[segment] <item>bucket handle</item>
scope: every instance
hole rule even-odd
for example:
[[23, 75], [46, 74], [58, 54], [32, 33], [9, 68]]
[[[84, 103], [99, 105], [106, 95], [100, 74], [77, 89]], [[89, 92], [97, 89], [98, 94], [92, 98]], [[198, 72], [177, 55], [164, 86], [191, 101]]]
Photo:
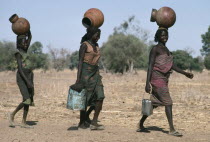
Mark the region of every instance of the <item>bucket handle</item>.
[[[151, 97], [152, 93], [152, 85], [149, 83], [151, 89], [149, 93]], [[146, 93], [144, 89], [143, 98], [144, 100], [145, 93]]]

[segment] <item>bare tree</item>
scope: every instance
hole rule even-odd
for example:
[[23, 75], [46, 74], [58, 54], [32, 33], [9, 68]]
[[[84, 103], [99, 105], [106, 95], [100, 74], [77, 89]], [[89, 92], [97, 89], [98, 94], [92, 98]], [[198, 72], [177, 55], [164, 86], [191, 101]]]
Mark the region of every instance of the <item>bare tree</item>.
[[65, 68], [69, 68], [70, 60], [70, 54], [71, 54], [70, 50], [69, 50], [65, 48], [55, 48], [50, 45], [47, 46], [47, 47], [49, 51], [49, 53], [51, 57], [52, 63], [52, 67], [58, 71], [60, 71], [64, 69]]

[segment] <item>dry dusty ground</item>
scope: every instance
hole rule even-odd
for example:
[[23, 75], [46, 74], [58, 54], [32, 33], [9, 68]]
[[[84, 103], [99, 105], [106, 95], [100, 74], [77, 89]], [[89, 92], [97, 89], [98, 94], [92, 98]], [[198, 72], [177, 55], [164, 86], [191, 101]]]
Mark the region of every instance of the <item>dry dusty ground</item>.
[[[210, 72], [196, 73], [193, 81], [179, 74], [173, 73], [170, 79], [170, 91], [174, 102], [173, 109], [174, 120], [175, 128], [184, 134], [183, 138], [179, 138], [168, 135], [168, 125], [163, 107], [157, 108], [152, 116], [150, 116], [144, 125], [152, 131], [148, 134], [135, 132], [137, 128], [137, 124], [141, 115], [141, 101], [144, 91], [146, 72], [140, 71], [134, 75], [129, 74], [125, 75], [116, 75], [102, 73], [105, 90], [106, 100], [105, 98], [103, 110], [100, 116], [100, 123], [104, 124], [106, 129], [103, 131], [77, 130], [77, 126], [79, 119], [79, 113], [76, 111], [66, 110], [66, 99], [69, 86], [75, 82], [76, 75], [76, 71], [65, 71], [61, 72], [49, 71], [45, 73], [39, 71], [35, 71], [35, 107], [30, 107], [30, 110], [28, 118], [28, 123], [34, 126], [34, 129], [26, 129], [18, 127], [14, 128], [8, 127], [7, 113], [12, 112], [21, 100], [21, 96], [15, 81], [15, 72], [0, 72], [0, 142], [72, 142], [76, 141], [85, 142], [103, 142], [107, 141], [112, 142], [135, 142], [143, 140], [148, 142], [152, 141], [171, 142], [210, 142]], [[21, 123], [22, 111], [17, 114], [15, 119], [17, 123]], [[149, 97], [146, 93], [145, 98]]]

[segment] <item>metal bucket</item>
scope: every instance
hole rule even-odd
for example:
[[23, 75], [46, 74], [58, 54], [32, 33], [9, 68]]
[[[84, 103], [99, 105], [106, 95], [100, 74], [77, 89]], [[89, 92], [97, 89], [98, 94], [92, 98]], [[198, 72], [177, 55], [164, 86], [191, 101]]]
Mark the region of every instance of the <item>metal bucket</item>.
[[142, 102], [142, 114], [145, 115], [149, 116], [149, 115], [153, 114], [153, 108], [151, 100], [147, 99], [143, 99]]
[[85, 97], [86, 90], [84, 89], [80, 92], [78, 92], [70, 88], [69, 87], [69, 91], [67, 101], [67, 109], [76, 110], [85, 110], [86, 102], [86, 95]]

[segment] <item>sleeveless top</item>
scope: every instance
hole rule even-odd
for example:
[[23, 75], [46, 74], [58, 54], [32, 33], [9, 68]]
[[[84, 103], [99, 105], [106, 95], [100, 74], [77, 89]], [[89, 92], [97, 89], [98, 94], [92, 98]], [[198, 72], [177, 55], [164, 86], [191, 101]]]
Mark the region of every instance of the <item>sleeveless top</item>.
[[[29, 55], [24, 51], [20, 49], [18, 49], [20, 50], [16, 49], [14, 55], [18, 53], [21, 55], [22, 65], [23, 68], [26, 69], [32, 70], [32, 63], [29, 58]], [[17, 60], [16, 62], [16, 66], [19, 66], [17, 64]]]
[[97, 65], [98, 63], [98, 61], [100, 57], [101, 56], [99, 47], [97, 46], [96, 45], [97, 52], [94, 52], [93, 48], [91, 44], [88, 42], [86, 41], [82, 43], [86, 44], [87, 47], [83, 62], [85, 62], [91, 65]]

